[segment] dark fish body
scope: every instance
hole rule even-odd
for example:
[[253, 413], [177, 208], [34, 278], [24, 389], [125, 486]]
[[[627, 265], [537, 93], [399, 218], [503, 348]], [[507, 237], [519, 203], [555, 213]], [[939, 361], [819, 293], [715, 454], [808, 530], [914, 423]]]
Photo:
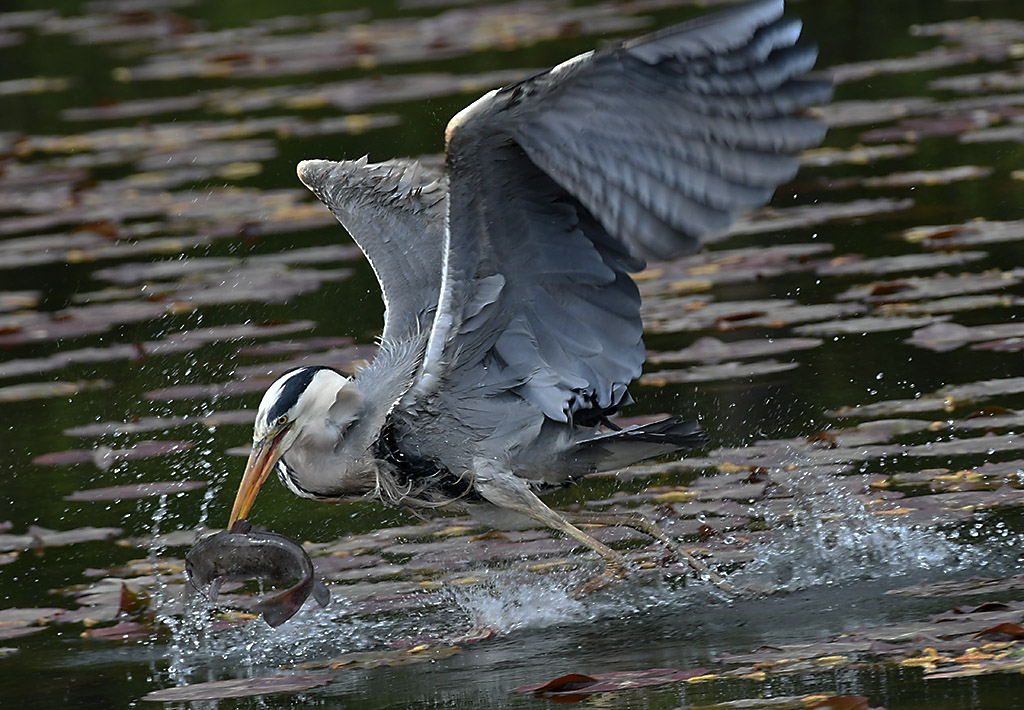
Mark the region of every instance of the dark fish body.
[[210, 584], [209, 598], [214, 601], [224, 581], [243, 581], [255, 579], [276, 583], [298, 580], [295, 585], [280, 593], [262, 600], [256, 607], [270, 626], [277, 627], [296, 613], [311, 594], [322, 607], [329, 603], [329, 592], [323, 584], [314, 578], [314, 568], [309, 557], [299, 544], [279, 534], [253, 531], [247, 521], [239, 520], [231, 528], [200, 539], [186, 555], [186, 572], [193, 586], [200, 590]]

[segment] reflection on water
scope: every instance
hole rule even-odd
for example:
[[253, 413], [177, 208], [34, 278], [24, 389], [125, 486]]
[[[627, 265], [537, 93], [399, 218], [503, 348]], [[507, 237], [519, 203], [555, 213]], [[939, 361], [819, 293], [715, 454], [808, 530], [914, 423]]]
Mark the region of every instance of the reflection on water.
[[[304, 541], [333, 594], [327, 610], [310, 605], [277, 631], [206, 601], [182, 585], [181, 560], [194, 532], [223, 524], [250, 439], [250, 413], [272, 374], [306, 359], [349, 369], [370, 354], [383, 311], [373, 275], [331, 217], [293, 178], [301, 158], [418, 155], [441, 151], [445, 121], [481, 91], [615, 37], [691, 16], [687, 3], [540, 3], [453, 10], [464, 3], [314, 3], [283, 11], [274, 3], [53, 3], [53, 10], [18, 1], [0, 17], [0, 429], [7, 431], [0, 508], [0, 706], [125, 707], [155, 689], [182, 683], [274, 675], [284, 665], [333, 661], [332, 684], [291, 697], [203, 702], [201, 706], [536, 707], [539, 701], [510, 689], [572, 672], [706, 667], [715, 679], [587, 700], [615, 707], [698, 707], [729, 700], [859, 694], [886, 708], [1001, 708], [1024, 692], [1019, 666], [976, 677], [922, 678], [1018, 658], [1021, 642], [974, 637], [989, 623], [1020, 623], [1022, 519], [1020, 333], [1020, 45], [1024, 40], [1022, 9], [1013, 1], [907, 3], [818, 1], [795, 6], [839, 86], [823, 117], [831, 126], [826, 148], [804, 157], [801, 175], [772, 204], [705, 253], [650, 268], [642, 277], [651, 360], [629, 415], [694, 411], [715, 443], [688, 459], [595, 478], [552, 497], [562, 507], [637, 509], [655, 518], [744, 591], [735, 600], [687, 577], [687, 568], [627, 530], [594, 531], [631, 557], [631, 577], [582, 601], [566, 594], [594, 571], [594, 561], [542, 532], [491, 537], [464, 518], [425, 523], [373, 504], [322, 506], [293, 499], [278, 487], [263, 492], [254, 522]], [[167, 481], [207, 481], [193, 492], [90, 501], [64, 499], [82, 489]], [[120, 622], [140, 626], [138, 641], [80, 638]]]

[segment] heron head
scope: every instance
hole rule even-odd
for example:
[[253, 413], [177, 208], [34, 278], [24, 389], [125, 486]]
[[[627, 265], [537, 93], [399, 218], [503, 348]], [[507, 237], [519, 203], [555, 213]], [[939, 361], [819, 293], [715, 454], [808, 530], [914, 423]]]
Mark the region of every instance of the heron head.
[[285, 373], [268, 388], [258, 408], [254, 426], [253, 446], [235, 499], [228, 526], [247, 516], [261, 487], [282, 457], [293, 448], [298, 451], [309, 448], [329, 451], [335, 448], [349, 426], [358, 419], [362, 406], [362, 397], [350, 379], [332, 367], [313, 366], [296, 368]]

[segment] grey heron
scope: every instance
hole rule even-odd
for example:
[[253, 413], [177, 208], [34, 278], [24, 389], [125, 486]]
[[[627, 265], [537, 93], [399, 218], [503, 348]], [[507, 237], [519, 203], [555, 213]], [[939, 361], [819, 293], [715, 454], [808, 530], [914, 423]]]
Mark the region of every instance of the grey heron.
[[574, 525], [579, 522], [636, 526], [685, 556], [683, 549], [650, 521], [642, 517], [554, 512], [537, 496], [592, 473], [705, 443], [695, 422], [676, 417], [619, 430], [607, 417], [630, 401], [627, 387], [640, 373], [644, 358], [639, 292], [630, 274], [645, 268], [645, 260], [669, 258], [698, 248], [703, 238], [728, 228], [738, 210], [764, 204], [797, 170], [796, 152], [819, 144], [825, 130], [805, 109], [829, 99], [830, 82], [805, 77], [816, 60], [816, 48], [797, 43], [802, 23], [783, 14], [783, 0], [758, 0], [631, 40], [588, 52], [542, 73], [490, 92], [457, 114], [447, 126], [445, 163], [437, 169], [406, 158], [383, 162], [308, 160], [298, 164], [298, 177], [329, 208], [365, 253], [384, 292], [385, 320], [378, 355], [351, 377], [327, 367], [302, 367], [283, 374], [268, 390], [257, 409], [253, 445], [229, 521], [246, 517], [271, 469], [298, 496], [332, 502], [364, 494], [414, 510], [460, 504], [494, 528], [539, 522], [575, 539], [604, 557], [605, 571], [580, 588], [584, 593], [624, 576], [624, 557]]

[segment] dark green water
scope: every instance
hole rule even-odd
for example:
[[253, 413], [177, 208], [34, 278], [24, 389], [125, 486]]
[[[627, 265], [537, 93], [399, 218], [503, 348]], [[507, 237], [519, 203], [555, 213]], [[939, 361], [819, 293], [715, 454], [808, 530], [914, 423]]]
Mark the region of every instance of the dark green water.
[[[293, 101], [220, 114], [205, 99], [212, 91], [259, 90], [425, 72], [468, 74], [549, 66], [608, 38], [668, 24], [696, 14], [688, 7], [622, 13], [636, 28], [592, 32], [569, 20], [559, 38], [488, 45], [452, 56], [277, 75], [208, 76], [122, 81], [117, 69], [140, 67], [170, 51], [157, 36], [98, 43], [59, 18], [94, 18], [104, 10], [98, 3], [51, 2], [52, 13], [23, 21], [11, 13], [42, 10], [39, 2], [7, 0], [0, 22], [12, 34], [11, 47], [0, 42], [0, 180], [80, 171], [65, 180], [0, 183], [0, 194], [49, 200], [49, 208], [0, 207], [0, 239], [9, 240], [71, 232], [89, 222], [113, 222], [140, 243], [139, 234], [211, 238], [177, 251], [88, 256], [67, 253], [38, 264], [0, 264], [1, 292], [31, 292], [33, 304], [4, 311], [52, 314], [57, 323], [112, 284], [99, 270], [163, 259], [261, 256], [348, 241], [340, 227], [325, 222], [253, 236], [245, 228], [276, 215], [272, 202], [244, 211], [225, 197], [226, 214], [204, 215], [194, 206], [231, 186], [261, 191], [296, 190], [289, 204], [313, 205], [299, 189], [293, 167], [302, 158], [423, 155], [443, 150], [443, 124], [483, 89], [424, 98], [384, 100], [356, 111], [397, 116], [395, 124], [362, 132], [302, 136], [284, 129], [223, 139], [261, 141], [270, 153], [223, 163], [259, 165], [256, 174], [213, 172], [167, 188], [181, 205], [119, 219], [118, 208], [160, 193], [159, 189], [103, 202], [103, 185], [155, 169], [146, 161], [172, 152], [80, 144], [59, 150], [29, 149], [32, 137], [87, 135], [117, 127], [296, 116], [311, 122], [336, 117], [341, 109]], [[244, 459], [226, 452], [251, 441], [248, 426], [190, 424], [166, 432], [80, 437], [64, 433], [72, 426], [153, 416], [173, 417], [256, 407], [259, 392], [166, 401], [146, 394], [173, 385], [222, 383], [267, 357], [239, 354], [239, 347], [281, 338], [220, 339], [185, 352], [64, 366], [2, 377], [0, 388], [27, 383], [104, 381], [106, 386], [66, 396], [0, 401], [0, 518], [19, 534], [32, 524], [56, 530], [112, 525], [135, 537], [224, 522]], [[937, 571], [912, 570], [896, 583], [883, 568], [878, 574], [848, 575], [843, 583], [731, 604], [669, 590], [626, 582], [621, 605], [608, 601], [553, 614], [436, 663], [340, 672], [331, 685], [299, 695], [195, 704], [210, 707], [535, 707], [545, 701], [510, 693], [511, 688], [566, 673], [709, 665], [718, 653], [817, 639], [849, 629], [923, 616], [949, 608], [948, 600], [909, 602], [878, 593]], [[721, 447], [812, 434], [835, 422], [825, 413], [838, 407], [917, 396], [951, 384], [1024, 376], [1020, 353], [961, 348], [939, 353], [905, 345], [907, 330], [828, 337], [821, 347], [798, 355], [800, 368], [771, 375], [659, 387], [637, 386], [631, 414], [693, 412]], [[0, 641], [18, 652], [0, 658], [0, 707], [126, 708], [150, 691], [178, 683], [268, 674], [284, 662], [377, 647], [397, 629], [436, 631], [465, 610], [456, 603], [403, 618], [361, 619], [336, 633], [290, 625], [277, 640], [255, 633], [247, 641], [263, 648], [247, 656], [237, 648], [185, 648], [176, 634], [125, 646], [80, 638], [82, 625], [58, 625], [28, 637]], [[833, 255], [894, 256], [922, 251], [897, 237], [904, 230], [925, 225], [1024, 219], [1023, 183], [1010, 175], [1024, 166], [1024, 142], [961, 142], [960, 133], [920, 138], [909, 156], [874, 163], [807, 167], [772, 203], [779, 208], [869, 198], [914, 199], [910, 209], [728, 239], [714, 249], [818, 241], [833, 245]], [[174, 308], [136, 319], [114, 313], [96, 332], [0, 346], [2, 364], [147, 341], [198, 328], [307, 319], [315, 323], [296, 337], [346, 337], [371, 345], [383, 313], [373, 272], [361, 260], [345, 259], [315, 265], [355, 272], [282, 300], [261, 295], [271, 282], [256, 281], [252, 299]], [[747, 698], [826, 693], [867, 696], [872, 706], [958, 710], [1017, 707], [1024, 693], [1020, 672], [924, 682], [917, 670], [879, 664], [758, 681], [727, 681], [590, 698], [589, 706], [671, 708]], [[791, 5], [820, 49], [819, 68], [913, 55], [937, 47], [938, 39], [912, 34], [911, 26], [975, 16], [1024, 22], [1019, 2], [905, 2], [818, 0]], [[346, 21], [324, 20], [266, 33], [325, 32], [361, 22], [430, 17], [446, 10], [339, 1], [286, 6], [269, 2], [198, 3], [112, 16], [96, 26], [154, 26], [154, 16], [190, 33], [257, 26], [284, 15], [297, 18], [364, 9], [366, 15]], [[148, 554], [106, 541], [27, 551], [0, 567], [0, 608], [74, 605], [52, 591], [83, 582], [86, 568], [107, 568]], [[416, 521], [402, 513], [371, 504], [332, 507], [296, 500], [274, 483], [260, 497], [257, 522], [299, 539], [320, 541]], [[959, 97], [928, 85], [938, 78], [995, 70], [1020, 73], [1014, 57], [874, 75], [837, 86], [836, 102], [930, 97], [945, 101]], [[807, 271], [712, 287], [718, 302], [789, 297], [808, 304], [829, 302], [853, 285], [910, 275], [824, 277]], [[186, 440], [195, 445], [182, 454], [116, 462], [104, 470], [89, 461], [63, 466], [33, 464], [34, 457], [67, 449], [124, 446], [150, 439]], [[209, 480], [211, 494], [91, 503], [67, 502], [64, 497], [83, 488], [183, 479]], [[968, 164], [992, 168], [988, 176], [946, 184], [834, 190], [829, 182]], [[112, 119], [70, 120], [66, 110], [165, 97], [198, 98], [202, 102], [163, 113]], [[955, 570], [954, 577], [985, 571], [1009, 576], [1020, 566], [1013, 545], [998, 540], [976, 546], [975, 567]], [[983, 246], [985, 258], [950, 273], [1021, 269], [1020, 239]], [[1019, 322], [1020, 303], [956, 312], [953, 321], [966, 326]], [[891, 118], [831, 129], [826, 146], [850, 148], [870, 129], [895, 125]], [[62, 214], [94, 200], [93, 216], [7, 229], [17, 216]], [[609, 496], [618, 486], [600, 479], [555, 497], [562, 504]], [[65, 78], [66, 87], [34, 93], [3, 92], [7, 82], [30, 77]], [[730, 338], [712, 329], [700, 333], [651, 334], [651, 349], [678, 350], [702, 335]], [[222, 64], [241, 64], [251, 38], [222, 36]], [[953, 469], [1022, 458], [1018, 448], [954, 460]], [[1003, 118], [1003, 125], [1020, 125], [1024, 100], [1017, 100]], [[539, 606], [559, 602], [556, 592], [543, 588], [527, 603]], [[1003, 512], [1010, 533], [1023, 532], [1019, 511]], [[1024, 401], [1018, 392], [993, 403], [1019, 411]], [[27, 332], [13, 319], [0, 328], [0, 336]], [[997, 293], [1019, 300], [1022, 288], [1013, 282]], [[144, 289], [119, 304], [148, 303]], [[170, 298], [187, 304], [188, 283]], [[981, 96], [1010, 96], [1013, 90], [991, 89]]]

